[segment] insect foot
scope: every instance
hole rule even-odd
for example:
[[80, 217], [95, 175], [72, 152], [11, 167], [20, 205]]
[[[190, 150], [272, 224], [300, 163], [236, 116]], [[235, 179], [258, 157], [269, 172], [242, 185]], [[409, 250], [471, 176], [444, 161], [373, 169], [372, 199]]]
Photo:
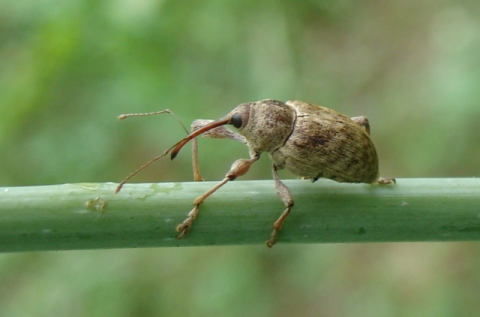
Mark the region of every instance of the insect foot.
[[189, 230], [192, 226], [193, 222], [196, 217], [198, 213], [199, 208], [199, 204], [198, 203], [188, 214], [187, 219], [176, 227], [176, 231], [181, 233], [177, 236], [177, 239], [180, 239], [187, 234]]
[[396, 184], [396, 179], [394, 178], [388, 178], [378, 177], [378, 178], [375, 182], [374, 180], [374, 184], [376, 183], [382, 185], [392, 185]]
[[259, 159], [259, 157], [254, 157], [251, 159], [240, 159], [235, 161], [232, 165], [230, 171], [226, 175], [224, 179], [212, 188], [194, 200], [195, 207], [188, 214], [186, 220], [177, 226], [176, 230], [181, 233], [176, 237], [179, 239], [183, 238], [187, 233], [191, 227], [198, 213], [200, 204], [212, 194], [229, 181], [235, 180], [239, 176], [241, 176], [247, 173], [251, 165]]
[[[196, 138], [201, 135], [206, 137], [231, 139], [246, 144], [249, 150], [250, 159], [240, 159], [235, 161], [223, 180], [194, 200], [194, 208], [189, 212], [187, 217], [177, 228], [180, 239], [187, 234], [199, 212], [200, 206], [208, 197], [228, 182], [246, 174], [253, 163], [257, 161], [263, 152], [267, 152], [273, 163], [272, 172], [276, 194], [285, 205], [285, 209], [273, 225], [274, 230], [265, 245], [272, 247], [279, 239], [281, 229], [294, 204], [294, 200], [287, 186], [278, 178], [277, 170], [286, 169], [297, 175], [314, 181], [320, 178], [327, 178], [338, 182], [389, 185], [395, 184], [395, 178], [379, 178], [379, 169], [378, 156], [374, 145], [370, 137], [370, 124], [367, 118], [363, 116], [350, 118], [331, 109], [295, 100], [284, 102], [268, 99], [255, 102], [244, 103], [238, 106], [225, 116], [217, 120], [195, 120], [192, 126], [192, 131], [187, 136], [133, 173], [117, 186], [116, 193], [133, 176], [147, 166], [170, 153], [171, 159], [176, 157], [185, 144], [192, 140], [194, 180], [202, 180], [197, 161], [197, 153]], [[144, 114], [130, 114], [121, 117], [167, 113], [174, 115], [169, 110]], [[237, 132], [232, 131], [226, 125], [236, 128]]]
[[270, 248], [277, 242], [277, 238], [280, 231], [282, 229], [283, 223], [290, 212], [294, 204], [293, 198], [290, 191], [286, 185], [279, 179], [277, 172], [277, 168], [274, 164], [272, 171], [274, 181], [275, 185], [275, 189], [278, 197], [284, 202], [286, 208], [279, 218], [275, 221], [273, 225], [274, 229], [269, 240], [266, 241], [266, 245]]

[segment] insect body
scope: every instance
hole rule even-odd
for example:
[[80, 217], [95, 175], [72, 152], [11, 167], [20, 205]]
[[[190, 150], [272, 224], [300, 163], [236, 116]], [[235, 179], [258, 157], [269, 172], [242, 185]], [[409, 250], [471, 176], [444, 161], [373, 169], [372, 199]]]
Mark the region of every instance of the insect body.
[[[277, 175], [278, 170], [287, 169], [295, 174], [316, 181], [319, 177], [328, 178], [339, 182], [393, 184], [395, 179], [378, 177], [378, 157], [374, 146], [369, 136], [370, 129], [368, 119], [364, 117], [350, 118], [331, 109], [299, 101], [290, 101], [262, 100], [255, 102], [245, 103], [238, 106], [221, 119], [215, 121], [207, 120], [196, 120], [192, 125], [194, 131], [148, 164], [171, 152], [171, 158], [174, 159], [183, 146], [191, 140], [202, 134], [207, 137], [226, 138], [232, 139], [245, 143], [249, 149], [250, 158], [236, 160], [223, 180], [211, 189], [195, 199], [193, 208], [184, 222], [177, 226], [180, 239], [189, 231], [198, 213], [200, 204], [209, 196], [225, 184], [247, 173], [251, 165], [259, 159], [262, 152], [268, 152], [273, 163], [272, 170], [276, 192], [284, 204], [286, 208], [273, 225], [274, 229], [269, 240], [265, 243], [270, 247], [276, 243], [280, 229], [293, 206], [294, 201], [290, 191]], [[201, 179], [196, 160], [196, 144], [194, 144], [194, 172], [196, 181]], [[231, 125], [238, 129], [238, 133], [232, 131], [224, 125]], [[117, 192], [121, 187], [135, 172], [117, 187]]]

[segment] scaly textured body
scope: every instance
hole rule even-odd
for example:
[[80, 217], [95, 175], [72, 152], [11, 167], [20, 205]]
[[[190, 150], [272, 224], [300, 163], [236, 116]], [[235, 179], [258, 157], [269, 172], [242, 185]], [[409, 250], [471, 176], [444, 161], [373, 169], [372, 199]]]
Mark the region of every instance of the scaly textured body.
[[378, 157], [374, 146], [369, 136], [363, 127], [346, 116], [331, 109], [298, 101], [288, 101], [286, 105], [292, 107], [297, 116], [291, 134], [283, 145], [271, 153], [271, 158], [279, 168], [286, 168], [295, 174], [316, 180], [321, 177], [331, 179], [339, 182], [370, 183], [376, 180], [378, 176]]

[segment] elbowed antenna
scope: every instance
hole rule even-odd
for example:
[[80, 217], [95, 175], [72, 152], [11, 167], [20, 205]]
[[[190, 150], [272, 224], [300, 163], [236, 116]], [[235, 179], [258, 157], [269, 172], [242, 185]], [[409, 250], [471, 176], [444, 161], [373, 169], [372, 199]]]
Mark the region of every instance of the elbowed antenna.
[[125, 183], [127, 183], [131, 178], [150, 165], [156, 161], [160, 159], [169, 153], [175, 146], [175, 145], [166, 150], [160, 155], [154, 158], [139, 168], [124, 179], [116, 188], [114, 192], [115, 194], [119, 192]]
[[[117, 117], [121, 120], [132, 117], [145, 116], [149, 116], [167, 113], [173, 116], [179, 123], [188, 135], [189, 132], [185, 126], [177, 116], [169, 109], [165, 109], [165, 110], [153, 112], [143, 113], [135, 113], [123, 114]], [[115, 190], [115, 194], [119, 192], [125, 183], [129, 181], [131, 178], [150, 165], [156, 161], [160, 159], [169, 153], [176, 145], [174, 145], [166, 150], [160, 155], [154, 158], [139, 168], [128, 176], [117, 186]]]
[[153, 112], [141, 113], [135, 113], [123, 114], [118, 116], [118, 119], [121, 120], [132, 117], [147, 116], [151, 116], [160, 114], [167, 113], [173, 116], [186, 132], [188, 136], [189, 131], [188, 130], [179, 118], [169, 109], [165, 109], [165, 110]]
[[[171, 147], [167, 149], [160, 155], [151, 160], [132, 173], [123, 180], [116, 188], [115, 193], [118, 193], [126, 182], [128, 182], [131, 178], [150, 165], [156, 161], [160, 159], [166, 155], [171, 152], [171, 159], [173, 160], [184, 145], [194, 138], [207, 131], [226, 124], [230, 123], [230, 117], [225, 117], [213, 122], [201, 128], [192, 132], [183, 139]], [[135, 115], [136, 114], [131, 115], [125, 115], [118, 117], [121, 119]], [[157, 114], [156, 112], [151, 114]], [[143, 115], [142, 113], [138, 115]]]
[[229, 123], [230, 121], [230, 117], [224, 117], [205, 126], [199, 129], [194, 131], [187, 136], [172, 147], [173, 149], [171, 153], [171, 158], [172, 160], [176, 157], [178, 153], [186, 143], [203, 133], [210, 130]]

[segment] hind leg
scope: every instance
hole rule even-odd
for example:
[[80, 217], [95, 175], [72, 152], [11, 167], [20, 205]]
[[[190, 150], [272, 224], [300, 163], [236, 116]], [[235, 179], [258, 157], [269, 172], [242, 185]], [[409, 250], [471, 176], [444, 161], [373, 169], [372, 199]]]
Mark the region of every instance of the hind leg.
[[392, 185], [396, 184], [396, 179], [394, 178], [387, 178], [379, 177], [371, 184], [388, 185]]
[[349, 118], [353, 121], [359, 125], [364, 128], [368, 135], [370, 135], [370, 127], [368, 118], [364, 116], [357, 116], [359, 117], [355, 117]]
[[[357, 116], [359, 117], [355, 117], [349, 118], [353, 121], [362, 127], [369, 136], [370, 134], [370, 126], [368, 118], [364, 116]], [[395, 178], [387, 178], [379, 177], [371, 184], [388, 185], [392, 185], [396, 183], [396, 182]]]

